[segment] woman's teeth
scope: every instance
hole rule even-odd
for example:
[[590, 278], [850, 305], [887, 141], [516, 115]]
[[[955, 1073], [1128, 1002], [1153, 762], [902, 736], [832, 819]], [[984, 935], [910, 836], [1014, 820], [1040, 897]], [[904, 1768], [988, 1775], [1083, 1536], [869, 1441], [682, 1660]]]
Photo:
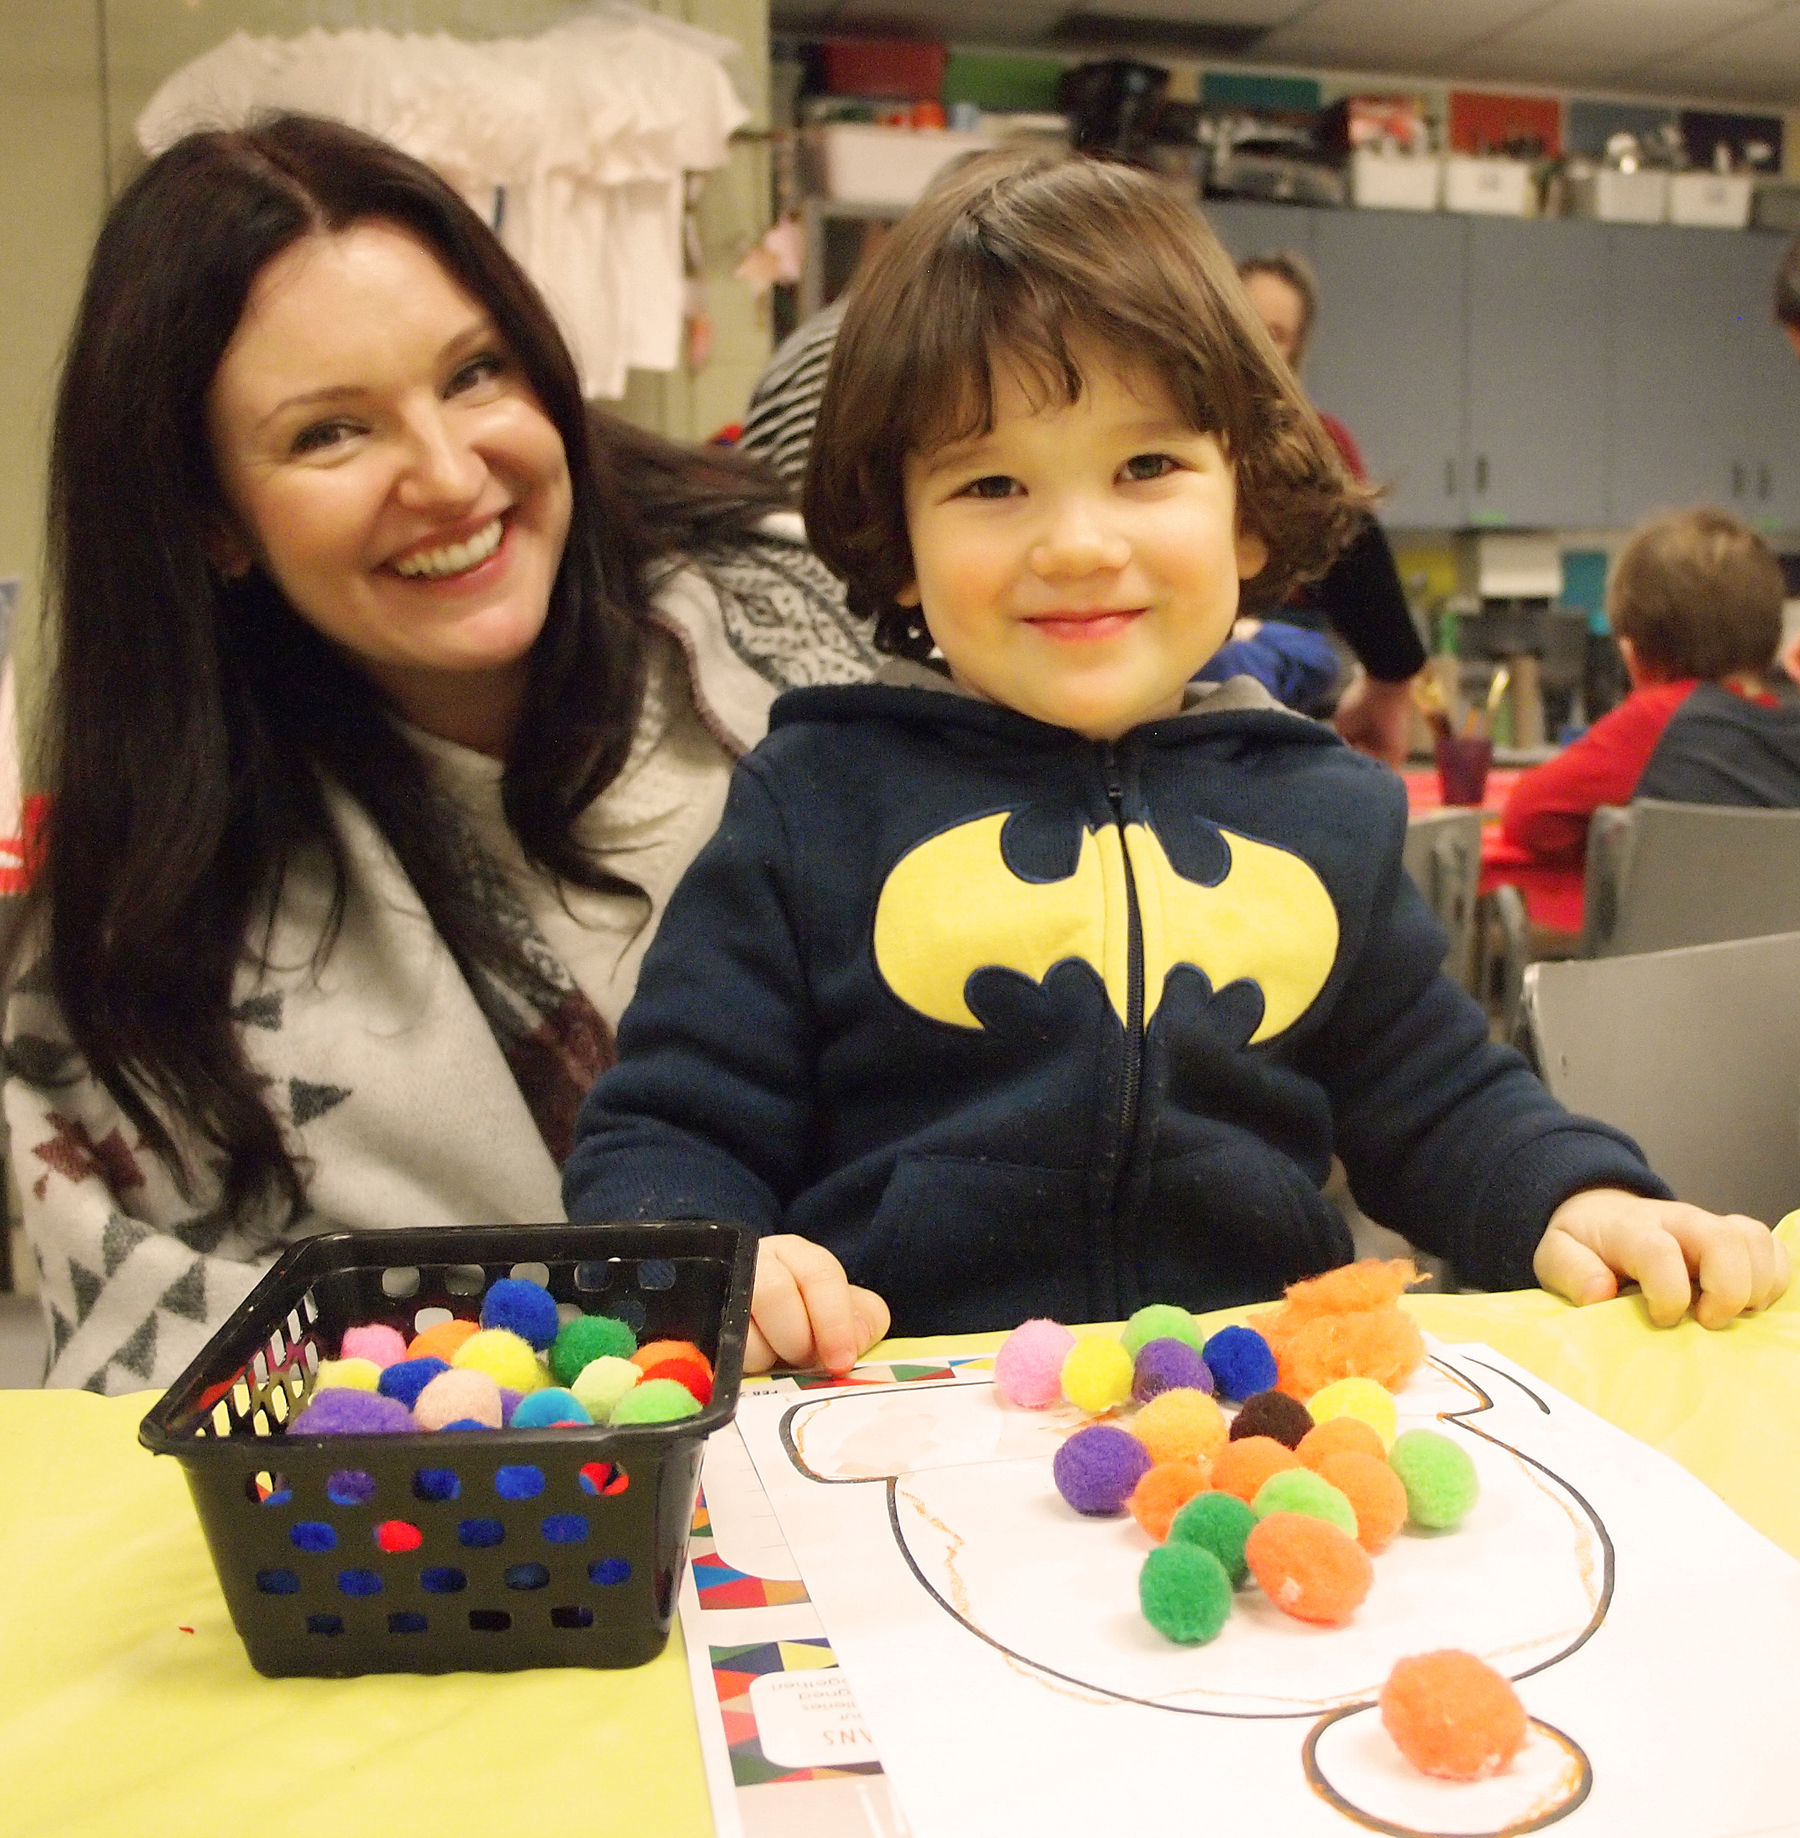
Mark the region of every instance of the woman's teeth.
[[492, 522], [465, 541], [413, 554], [395, 562], [393, 566], [396, 572], [408, 578], [445, 578], [467, 571], [490, 557], [499, 547], [503, 533], [503, 520], [497, 516]]

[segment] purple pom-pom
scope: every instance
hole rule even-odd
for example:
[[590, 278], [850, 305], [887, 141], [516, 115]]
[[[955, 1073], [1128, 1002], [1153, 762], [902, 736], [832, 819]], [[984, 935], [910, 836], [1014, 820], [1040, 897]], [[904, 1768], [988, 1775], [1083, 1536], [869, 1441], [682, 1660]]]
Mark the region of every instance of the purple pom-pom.
[[287, 1431], [291, 1435], [376, 1434], [416, 1432], [418, 1425], [405, 1405], [392, 1398], [347, 1387], [333, 1387], [316, 1393], [305, 1409], [294, 1418]]
[[510, 1425], [519, 1404], [527, 1394], [503, 1385], [500, 1389], [501, 1411], [502, 1426]]
[[1138, 1354], [1134, 1367], [1133, 1396], [1140, 1403], [1146, 1403], [1166, 1390], [1184, 1388], [1211, 1394], [1214, 1388], [1214, 1378], [1199, 1351], [1186, 1342], [1172, 1338], [1159, 1338], [1146, 1343]]
[[450, 1369], [447, 1361], [431, 1356], [423, 1356], [395, 1363], [385, 1368], [378, 1377], [377, 1390], [381, 1395], [398, 1401], [410, 1410], [426, 1385], [439, 1374]]
[[1221, 1394], [1228, 1399], [1240, 1402], [1259, 1392], [1273, 1388], [1278, 1378], [1277, 1361], [1266, 1340], [1255, 1330], [1241, 1326], [1229, 1326], [1218, 1331], [1205, 1342], [1203, 1352]]
[[542, 1285], [519, 1278], [504, 1278], [493, 1283], [484, 1296], [480, 1317], [483, 1329], [507, 1329], [519, 1335], [540, 1352], [549, 1348], [556, 1337], [560, 1326], [555, 1300]]
[[1053, 1461], [1054, 1482], [1065, 1501], [1083, 1515], [1104, 1516], [1119, 1512], [1152, 1462], [1147, 1448], [1127, 1431], [1114, 1425], [1095, 1424], [1079, 1430], [1062, 1444]]

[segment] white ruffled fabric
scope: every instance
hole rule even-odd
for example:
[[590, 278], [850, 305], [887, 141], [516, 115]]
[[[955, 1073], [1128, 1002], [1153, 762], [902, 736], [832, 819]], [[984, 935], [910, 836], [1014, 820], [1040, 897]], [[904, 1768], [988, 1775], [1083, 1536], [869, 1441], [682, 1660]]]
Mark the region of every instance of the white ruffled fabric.
[[466, 42], [445, 35], [314, 29], [286, 41], [239, 32], [168, 78], [135, 124], [139, 143], [152, 156], [199, 128], [238, 127], [260, 111], [295, 110], [327, 116], [377, 134], [432, 166], [486, 218], [544, 294], [569, 340], [588, 397], [621, 397], [629, 368], [672, 370], [679, 362], [683, 313], [682, 226], [685, 174], [723, 165], [730, 135], [749, 116], [725, 68], [740, 49], [731, 40], [621, 4], [608, 4], [535, 37]]

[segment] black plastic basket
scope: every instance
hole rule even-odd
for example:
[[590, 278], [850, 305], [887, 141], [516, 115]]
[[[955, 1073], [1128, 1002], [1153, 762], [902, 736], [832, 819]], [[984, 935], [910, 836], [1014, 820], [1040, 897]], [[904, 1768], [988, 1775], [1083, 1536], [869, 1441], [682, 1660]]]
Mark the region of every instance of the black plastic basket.
[[[639, 1665], [665, 1646], [691, 1519], [704, 1437], [731, 1419], [741, 1380], [755, 1256], [754, 1235], [732, 1224], [672, 1223], [651, 1225], [479, 1227], [327, 1234], [290, 1247], [141, 1424], [141, 1442], [181, 1460], [235, 1626], [256, 1669], [270, 1676]], [[624, 1317], [643, 1339], [678, 1338], [696, 1342], [715, 1364], [714, 1397], [699, 1415], [666, 1424], [324, 1437], [286, 1433], [347, 1327], [381, 1321], [411, 1335], [424, 1309], [475, 1318], [488, 1283], [513, 1273], [543, 1282], [561, 1305]]]

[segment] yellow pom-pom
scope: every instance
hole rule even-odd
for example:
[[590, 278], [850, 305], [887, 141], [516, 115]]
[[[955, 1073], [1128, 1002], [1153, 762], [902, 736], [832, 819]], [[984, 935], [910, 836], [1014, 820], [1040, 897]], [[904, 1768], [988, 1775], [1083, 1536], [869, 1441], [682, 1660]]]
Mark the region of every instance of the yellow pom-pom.
[[468, 1338], [455, 1352], [451, 1362], [454, 1367], [485, 1372], [501, 1387], [526, 1393], [543, 1387], [548, 1383], [548, 1373], [537, 1353], [522, 1336], [504, 1328], [481, 1330]]
[[351, 1389], [374, 1393], [377, 1389], [381, 1369], [371, 1360], [359, 1356], [346, 1359], [322, 1361], [315, 1378], [315, 1390], [338, 1388]]
[[1372, 1379], [1351, 1377], [1335, 1381], [1313, 1394], [1306, 1402], [1317, 1424], [1341, 1416], [1354, 1417], [1368, 1424], [1380, 1436], [1384, 1450], [1392, 1447], [1397, 1430], [1397, 1408], [1392, 1394]]
[[605, 1422], [621, 1398], [639, 1382], [642, 1375], [641, 1368], [630, 1359], [618, 1356], [602, 1355], [585, 1364], [568, 1389], [588, 1410], [596, 1423]]
[[1126, 1402], [1132, 1396], [1133, 1360], [1130, 1353], [1119, 1340], [1102, 1334], [1079, 1337], [1060, 1367], [1063, 1395], [1080, 1409], [1096, 1415]]
[[1129, 1427], [1150, 1452], [1154, 1463], [1199, 1461], [1210, 1464], [1228, 1442], [1228, 1424], [1212, 1396], [1193, 1388], [1176, 1387], [1158, 1394], [1139, 1411]]

